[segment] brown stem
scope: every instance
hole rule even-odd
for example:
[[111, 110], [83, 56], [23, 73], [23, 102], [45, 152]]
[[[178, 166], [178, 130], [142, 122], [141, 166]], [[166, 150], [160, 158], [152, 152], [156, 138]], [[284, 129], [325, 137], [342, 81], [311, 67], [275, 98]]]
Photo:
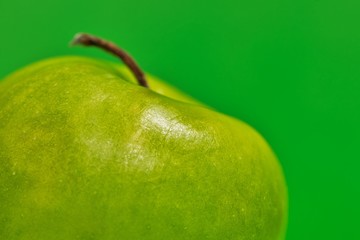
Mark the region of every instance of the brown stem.
[[89, 34], [83, 33], [79, 33], [78, 35], [77, 33], [71, 43], [72, 45], [95, 46], [100, 48], [120, 58], [129, 68], [137, 79], [139, 85], [148, 88], [148, 84], [145, 77], [144, 73], [132, 57], [122, 49], [116, 45], [110, 42], [95, 36]]

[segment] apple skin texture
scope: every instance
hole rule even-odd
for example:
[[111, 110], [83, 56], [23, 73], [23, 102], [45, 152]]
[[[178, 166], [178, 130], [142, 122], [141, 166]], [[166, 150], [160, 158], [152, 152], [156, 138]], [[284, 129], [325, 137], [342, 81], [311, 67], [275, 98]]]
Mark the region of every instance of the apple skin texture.
[[282, 170], [273, 152], [264, 139], [251, 127], [240, 121], [212, 110], [148, 75], [149, 89], [139, 86], [125, 66], [79, 57], [63, 57], [37, 63], [17, 72], [0, 82], [0, 239], [13, 240], [81, 240], [212, 239], [271, 240], [284, 239], [287, 220], [287, 190]]

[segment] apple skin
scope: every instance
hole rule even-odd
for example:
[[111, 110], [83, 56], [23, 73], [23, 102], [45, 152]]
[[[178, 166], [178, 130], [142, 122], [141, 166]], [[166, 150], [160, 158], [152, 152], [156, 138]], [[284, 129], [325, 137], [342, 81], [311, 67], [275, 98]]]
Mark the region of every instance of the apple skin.
[[276, 156], [263, 138], [251, 127], [240, 121], [212, 110], [156, 79], [148, 75], [149, 89], [137, 85], [128, 70], [120, 65], [79, 57], [61, 57], [34, 64], [9, 76], [0, 83], [0, 239], [15, 240], [60, 240], [73, 239], [96, 240], [140, 239], [214, 239], [271, 240], [284, 239], [287, 220], [287, 191], [284, 176]]

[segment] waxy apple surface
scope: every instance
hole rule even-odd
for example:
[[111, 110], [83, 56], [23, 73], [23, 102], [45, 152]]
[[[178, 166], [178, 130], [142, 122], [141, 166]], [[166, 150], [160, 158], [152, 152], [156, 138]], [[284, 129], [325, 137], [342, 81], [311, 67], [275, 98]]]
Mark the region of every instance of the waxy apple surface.
[[268, 240], [283, 239], [287, 218], [287, 195], [285, 182], [281, 168], [274, 154], [263, 138], [245, 123], [217, 112], [197, 102], [158, 80], [148, 76], [150, 89], [138, 86], [126, 68], [95, 60], [77, 57], [65, 57], [40, 62], [19, 71], [0, 82], [0, 239], [15, 240], [51, 240], [80, 239], [107, 240], [130, 239], [237, 239]]

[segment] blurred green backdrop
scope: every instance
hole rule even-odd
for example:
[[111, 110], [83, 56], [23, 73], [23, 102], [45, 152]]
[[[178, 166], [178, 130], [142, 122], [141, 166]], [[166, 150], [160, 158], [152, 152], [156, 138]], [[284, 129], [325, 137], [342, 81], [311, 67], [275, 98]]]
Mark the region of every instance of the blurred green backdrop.
[[287, 239], [360, 239], [359, 224], [360, 206], [360, 153], [360, 90], [360, 1], [354, 0], [335, 1], [331, 0], [303, 1], [267, 0], [242, 1], [236, 0], [176, 0], [172, 1], [158, 0], [132, 0], [75, 1], [67, 0], [57, 1], [35, 0], [31, 1], [15, 0], [10, 1], [0, 0], [0, 78], [21, 67], [37, 60], [60, 55], [82, 55], [117, 60], [96, 49], [68, 48], [68, 43], [74, 33], [81, 31], [93, 33], [110, 39], [131, 52], [146, 71], [158, 76], [193, 96], [225, 113], [247, 121], [265, 136], [278, 154], [284, 168], [288, 182], [290, 198], [290, 212]]

